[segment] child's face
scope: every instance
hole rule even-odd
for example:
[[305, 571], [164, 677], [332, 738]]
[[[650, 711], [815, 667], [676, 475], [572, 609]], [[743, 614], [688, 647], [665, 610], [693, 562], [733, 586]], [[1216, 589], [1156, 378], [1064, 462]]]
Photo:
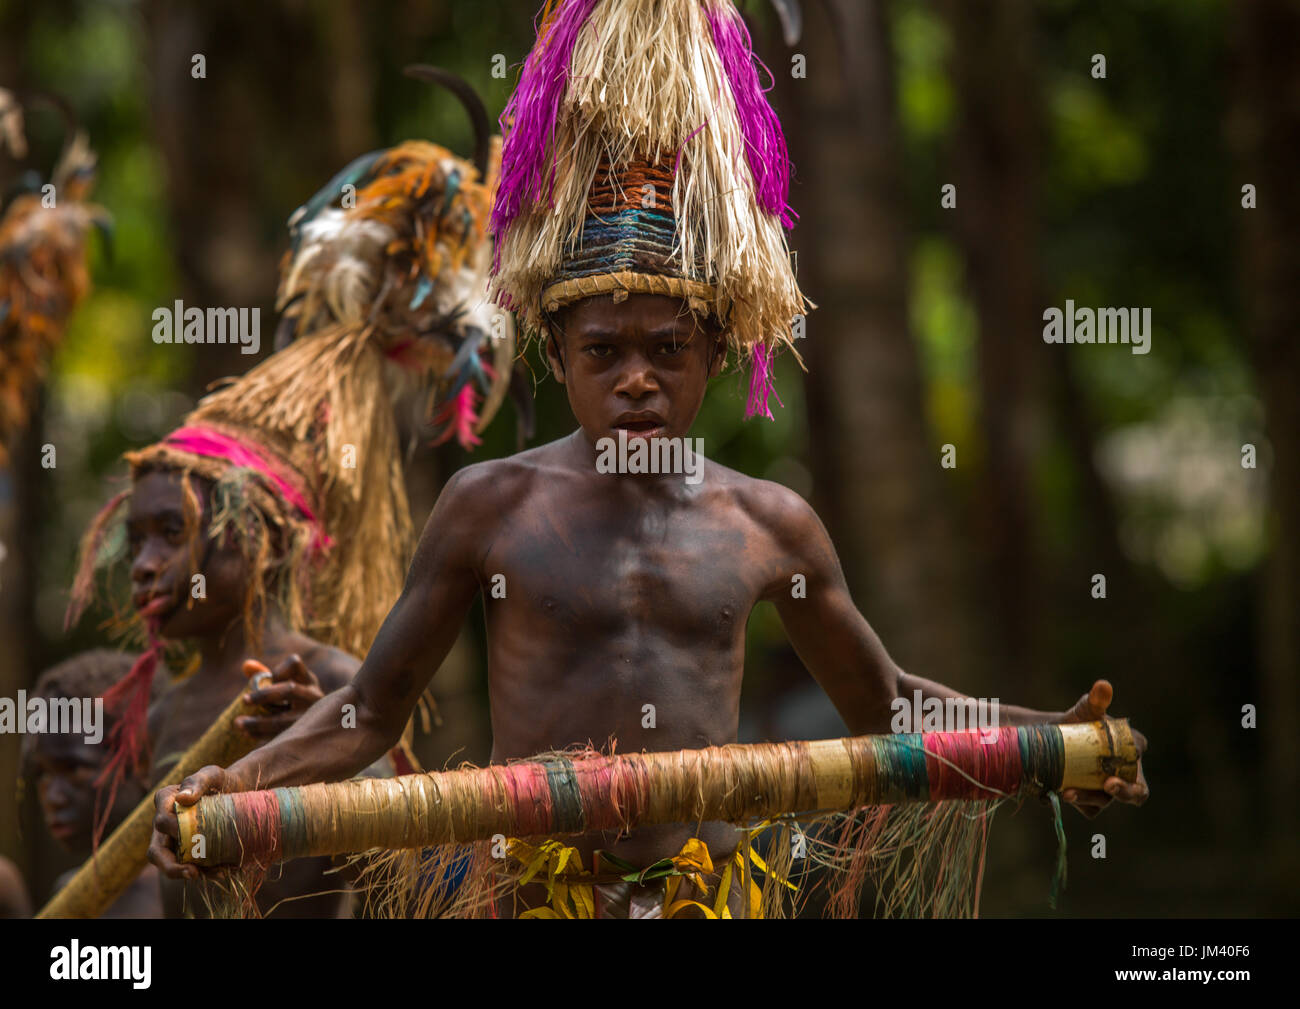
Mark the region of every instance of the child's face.
[[[212, 542], [208, 534], [207, 494], [196, 487], [202, 512], [196, 529], [186, 530], [184, 491], [179, 473], [158, 470], [145, 473], [133, 485], [126, 527], [131, 559], [132, 603], [143, 617], [157, 621], [159, 635], [169, 638], [197, 637], [223, 633], [242, 612], [246, 573], [243, 557], [234, 546]], [[194, 577], [203, 574], [202, 583]]]
[[[32, 753], [33, 777], [44, 821], [51, 834], [67, 850], [76, 853], [90, 849], [96, 790], [94, 785], [107, 755], [106, 746], [86, 744], [81, 737], [71, 734], [41, 734]], [[145, 787], [129, 775], [120, 786], [108, 821], [110, 829], [128, 815], [145, 795]]]
[[619, 429], [627, 430], [627, 438], [685, 437], [700, 408], [709, 378], [718, 375], [726, 356], [722, 337], [716, 330], [702, 325], [681, 300], [659, 295], [638, 294], [617, 305], [610, 296], [585, 299], [569, 308], [559, 320], [562, 332], [546, 347], [554, 374], [566, 388], [572, 411], [593, 445], [601, 438], [617, 438]]

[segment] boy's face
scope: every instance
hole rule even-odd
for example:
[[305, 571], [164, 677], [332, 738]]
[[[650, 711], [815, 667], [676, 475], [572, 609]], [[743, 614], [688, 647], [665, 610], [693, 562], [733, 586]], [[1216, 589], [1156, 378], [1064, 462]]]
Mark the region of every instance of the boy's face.
[[[44, 821], [51, 834], [67, 850], [77, 853], [90, 848], [96, 789], [93, 784], [101, 771], [107, 752], [104, 745], [91, 745], [75, 734], [42, 734], [38, 738], [31, 758], [36, 789]], [[111, 829], [135, 808], [145, 793], [144, 785], [128, 775], [119, 787], [108, 822]]]
[[593, 445], [603, 437], [617, 438], [619, 430], [626, 430], [628, 438], [685, 437], [700, 408], [709, 378], [719, 374], [725, 359], [724, 337], [714, 326], [701, 324], [681, 300], [661, 295], [635, 294], [616, 305], [611, 296], [588, 298], [569, 307], [557, 319], [559, 331], [546, 347], [553, 373], [566, 388], [572, 411]]
[[[157, 622], [159, 635], [169, 638], [197, 637], [223, 633], [242, 612], [246, 574], [244, 559], [235, 546], [212, 542], [208, 534], [207, 493], [195, 486], [202, 512], [196, 529], [186, 529], [184, 490], [178, 472], [157, 470], [145, 473], [133, 485], [126, 527], [131, 559], [132, 603], [142, 616]], [[205, 575], [200, 590], [193, 576], [199, 573]]]

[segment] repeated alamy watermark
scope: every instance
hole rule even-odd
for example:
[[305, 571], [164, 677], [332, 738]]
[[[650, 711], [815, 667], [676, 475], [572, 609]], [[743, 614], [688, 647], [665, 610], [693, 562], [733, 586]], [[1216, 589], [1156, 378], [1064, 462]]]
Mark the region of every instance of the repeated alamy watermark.
[[210, 307], [205, 310], [195, 306], [186, 307], [178, 298], [172, 306], [160, 306], [152, 312], [153, 327], [152, 337], [155, 344], [239, 344], [242, 354], [257, 354], [260, 350], [260, 308]]
[[684, 474], [686, 484], [698, 484], [702, 480], [704, 463], [703, 438], [654, 437], [629, 439], [627, 430], [619, 429], [618, 438], [604, 437], [597, 441], [596, 471], [600, 473], [635, 474]]
[[1066, 299], [1064, 310], [1051, 306], [1044, 311], [1043, 340], [1049, 344], [1130, 344], [1134, 355], [1144, 355], [1150, 352], [1151, 330], [1151, 308], [1098, 308], [1076, 307], [1073, 299]]
[[895, 733], [950, 732], [977, 730], [981, 733], [981, 743], [995, 742], [999, 721], [999, 698], [951, 697], [924, 697], [920, 690], [915, 690], [912, 697], [898, 696], [891, 703], [891, 731]]
[[0, 698], [0, 734], [61, 734], [82, 735], [86, 745], [97, 745], [103, 740], [103, 697], [77, 698], [28, 696], [25, 690], [19, 689], [16, 699], [6, 697]]

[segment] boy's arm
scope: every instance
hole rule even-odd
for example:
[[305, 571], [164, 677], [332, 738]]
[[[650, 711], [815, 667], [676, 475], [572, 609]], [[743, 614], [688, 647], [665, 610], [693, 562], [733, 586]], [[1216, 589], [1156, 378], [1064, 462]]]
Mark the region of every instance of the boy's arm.
[[[851, 598], [836, 552], [822, 523], [810, 506], [793, 492], [776, 490], [769, 517], [786, 567], [764, 597], [775, 604], [790, 639], [802, 661], [824, 689], [854, 735], [890, 732], [893, 699], [901, 696], [910, 700], [918, 689], [924, 698], [955, 698], [968, 696], [944, 685], [909, 674], [896, 665]], [[999, 704], [999, 715], [1004, 725], [1059, 721], [1063, 714]], [[799, 592], [794, 591], [796, 575], [802, 576]]]
[[453, 645], [478, 589], [476, 545], [484, 542], [479, 526], [497, 516], [496, 508], [484, 505], [492, 484], [469, 467], [453, 476], [442, 492], [424, 530], [401, 595], [384, 622], [360, 669], [349, 683], [320, 699], [280, 735], [225, 769], [207, 766], [180, 784], [157, 792], [155, 827], [149, 857], [170, 877], [198, 878], [196, 867], [176, 862], [173, 843], [179, 832], [172, 803], [192, 804], [202, 795], [216, 791], [240, 791], [347, 779], [376, 760], [395, 744], [421, 693]]
[[[894, 698], [911, 698], [918, 689], [923, 698], [958, 698], [968, 696], [944, 685], [903, 672], [889, 656], [879, 638], [853, 603], [832, 543], [818, 516], [802, 498], [787, 489], [766, 485], [761, 514], [778, 545], [781, 560], [764, 597], [775, 604], [791, 642], [802, 661], [828, 695], [853, 735], [889, 732]], [[1103, 716], [1111, 698], [1110, 685], [1098, 680], [1092, 690], [1066, 711], [1045, 711], [998, 703], [1000, 725], [1091, 721]], [[1105, 792], [1066, 795], [1088, 814], [1113, 799], [1138, 803], [1146, 799], [1147, 790], [1140, 766], [1136, 785], [1112, 777]], [[801, 591], [795, 593], [795, 575], [803, 575]], [[1146, 740], [1135, 732], [1141, 756]]]

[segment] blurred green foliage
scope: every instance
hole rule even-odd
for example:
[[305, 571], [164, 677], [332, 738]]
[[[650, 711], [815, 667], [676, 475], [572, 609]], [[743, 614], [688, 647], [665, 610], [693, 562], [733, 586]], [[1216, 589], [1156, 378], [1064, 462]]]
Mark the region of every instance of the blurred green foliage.
[[[1240, 193], [1220, 136], [1225, 116], [1224, 50], [1227, 4], [1214, 0], [1098, 4], [1075, 0], [1041, 0], [1033, 5], [1042, 135], [1038, 230], [1044, 305], [1148, 305], [1155, 321], [1150, 355], [1097, 347], [1069, 347], [1085, 404], [1098, 429], [1096, 454], [1120, 507], [1118, 539], [1153, 593], [1154, 618], [1201, 660], [1200, 696], [1222, 700], [1254, 680], [1254, 598], [1244, 579], [1267, 557], [1262, 478], [1233, 490], [1221, 478], [1223, 454], [1252, 441], [1266, 469], [1269, 449], [1241, 330], [1233, 215]], [[94, 292], [78, 311], [54, 366], [46, 424], [77, 446], [48, 478], [50, 508], [34, 535], [41, 548], [39, 631], [50, 661], [100, 640], [90, 625], [63, 636], [60, 622], [78, 534], [121, 471], [120, 452], [166, 431], [199, 393], [185, 353], [150, 342], [150, 311], [175, 299], [182, 284], [167, 200], [167, 167], [150, 113], [151, 56], [143, 3], [53, 0], [23, 8], [22, 78], [68, 96], [101, 156], [97, 197], [116, 221], [113, 255], [96, 246]], [[985, 457], [978, 427], [977, 318], [965, 290], [964, 264], [934, 195], [946, 179], [957, 103], [948, 74], [951, 39], [933, 4], [908, 0], [891, 5], [911, 259], [910, 319], [924, 373], [926, 419], [938, 441], [963, 444], [961, 483], [968, 493]], [[463, 152], [471, 148], [470, 126], [456, 101], [401, 77], [403, 64], [421, 60], [456, 69], [478, 87], [493, 115], [503, 108], [531, 37], [532, 2], [365, 4], [366, 29], [355, 41], [371, 79], [370, 128], [381, 145], [422, 136]], [[744, 386], [734, 369], [713, 383], [693, 431], [719, 463], [811, 493], [809, 434], [800, 370], [788, 356], [778, 363], [776, 421], [741, 421]], [[1054, 570], [1070, 559], [1084, 507], [1078, 471], [1064, 445], [1050, 439], [1034, 459], [1034, 484], [1046, 566]], [[275, 255], [285, 247], [284, 220], [342, 164], [301, 164], [288, 150], [247, 150], [272, 192], [294, 194], [257, 225]], [[746, 706], [780, 703], [774, 691], [792, 661], [774, 610], [763, 605], [750, 621]], [[1051, 628], [1064, 670], [1082, 681], [1098, 668], [1095, 625], [1063, 616]], [[533, 348], [529, 356], [537, 376], [537, 444], [569, 433], [573, 425], [564, 396]], [[507, 406], [473, 457], [441, 455], [452, 467], [514, 451], [513, 415]], [[1148, 701], [1186, 689], [1181, 671], [1169, 667], [1135, 690]], [[55, 122], [36, 121], [33, 138], [51, 161], [60, 136]], [[342, 6], [321, 3], [305, 17], [326, 37]], [[1193, 791], [1179, 793], [1166, 822], [1199, 815]], [[763, 4], [749, 4], [764, 25], [755, 40], [777, 40]], [[1223, 756], [1241, 767], [1256, 757], [1248, 741]], [[1107, 56], [1108, 77], [1100, 82], [1089, 76], [1093, 52]], [[329, 129], [317, 109], [301, 108], [304, 129]], [[1096, 867], [1076, 858], [1071, 864], [1085, 890]], [[1180, 708], [1153, 715], [1158, 727], [1170, 732]], [[494, 78], [489, 55], [503, 54], [511, 70]], [[12, 0], [0, 4], [0, 25], [16, 22]], [[256, 32], [258, 4], [239, 5]], [[322, 93], [328, 87], [328, 59], [318, 69]], [[766, 56], [769, 67], [783, 64], [784, 49]], [[1222, 893], [1222, 908], [1241, 909]]]

